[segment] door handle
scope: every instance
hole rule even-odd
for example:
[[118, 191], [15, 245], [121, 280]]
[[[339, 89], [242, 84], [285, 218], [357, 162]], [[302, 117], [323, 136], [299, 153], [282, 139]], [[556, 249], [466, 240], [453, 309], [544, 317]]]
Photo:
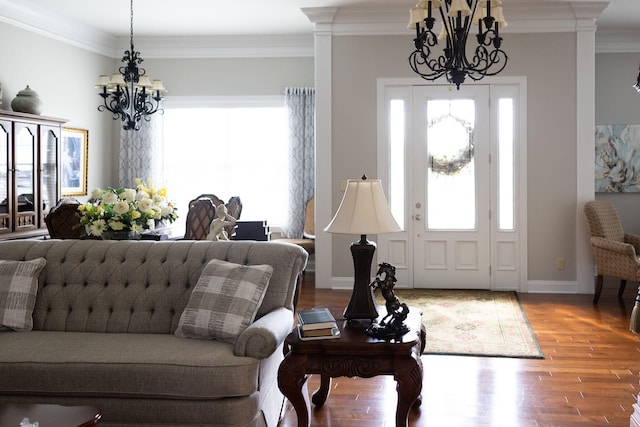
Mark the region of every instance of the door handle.
[[419, 214], [417, 214], [413, 217], [416, 221], [420, 221], [421, 219], [421, 215]]

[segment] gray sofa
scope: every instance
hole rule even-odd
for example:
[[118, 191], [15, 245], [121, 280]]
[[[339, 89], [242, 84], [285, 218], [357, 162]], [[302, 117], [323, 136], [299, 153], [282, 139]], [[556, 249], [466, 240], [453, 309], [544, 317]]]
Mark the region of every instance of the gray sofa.
[[[100, 426], [276, 426], [284, 399], [277, 387], [277, 371], [282, 358], [283, 341], [293, 326], [293, 302], [297, 280], [307, 261], [307, 252], [295, 245], [271, 242], [234, 241], [228, 242], [192, 241], [162, 241], [39, 240], [0, 242], [0, 260], [31, 260], [41, 257], [46, 259], [46, 265], [39, 275], [32, 332], [0, 331], [0, 402], [27, 403], [47, 403], [96, 406], [104, 413]], [[191, 294], [204, 268], [212, 258], [245, 265], [268, 264], [274, 269], [254, 322], [233, 342], [179, 337], [174, 335]]]

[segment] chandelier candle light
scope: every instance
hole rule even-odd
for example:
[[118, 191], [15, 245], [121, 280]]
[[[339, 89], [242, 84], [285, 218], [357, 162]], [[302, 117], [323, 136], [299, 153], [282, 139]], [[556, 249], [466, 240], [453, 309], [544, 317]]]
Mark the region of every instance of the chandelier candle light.
[[376, 234], [396, 232], [401, 231], [390, 210], [382, 188], [381, 180], [369, 179], [365, 175], [359, 180], [348, 180], [346, 190], [340, 205], [335, 215], [329, 224], [324, 230], [330, 233], [352, 234], [361, 235], [360, 240], [351, 244], [350, 249], [352, 254], [354, 266], [354, 284], [352, 294], [344, 313], [346, 319], [368, 319], [375, 320], [378, 316], [377, 305], [373, 297], [373, 292], [370, 287], [371, 279], [371, 269], [373, 257], [376, 247], [375, 242], [367, 241], [366, 234]]
[[167, 92], [161, 80], [151, 80], [146, 74], [146, 70], [138, 66], [143, 62], [139, 52], [134, 50], [133, 37], [133, 0], [131, 0], [130, 11], [130, 50], [125, 51], [122, 61], [125, 65], [119, 68], [119, 73], [115, 73], [110, 79], [108, 75], [100, 75], [96, 87], [102, 91], [98, 94], [103, 98], [104, 105], [98, 106], [98, 111], [111, 111], [114, 120], [122, 120], [124, 130], [140, 130], [142, 119], [149, 121], [151, 115], [159, 111], [162, 113], [161, 103], [163, 95]]
[[[501, 49], [502, 39], [499, 34], [499, 29], [506, 27], [507, 23], [502, 13], [501, 0], [420, 0], [416, 7], [410, 9], [410, 21], [407, 28], [417, 31], [414, 41], [415, 51], [408, 57], [412, 70], [424, 79], [433, 81], [445, 74], [449, 84], [455, 84], [458, 90], [467, 76], [473, 80], [479, 80], [486, 76], [497, 75], [505, 68], [508, 58], [505, 52]], [[468, 59], [466, 47], [473, 25], [477, 25], [477, 46], [472, 57]], [[433, 31], [436, 19], [433, 14], [438, 12], [442, 20], [442, 26], [438, 36]], [[445, 40], [442, 52], [431, 50], [438, 45], [438, 40]]]

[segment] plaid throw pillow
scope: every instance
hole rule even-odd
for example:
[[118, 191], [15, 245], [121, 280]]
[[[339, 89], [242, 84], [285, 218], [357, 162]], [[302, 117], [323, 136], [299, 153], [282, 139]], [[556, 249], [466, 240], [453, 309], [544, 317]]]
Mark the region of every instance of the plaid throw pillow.
[[273, 272], [273, 268], [268, 265], [241, 265], [219, 260], [211, 260], [204, 269], [191, 295], [187, 306], [182, 314], [175, 335], [182, 337], [214, 339], [234, 343], [236, 339], [254, 320], [257, 312], [266, 292], [269, 280]]
[[38, 287], [38, 277], [47, 262], [43, 257], [28, 261], [22, 261], [0, 260], [0, 330], [8, 328], [17, 331], [30, 331], [33, 326], [33, 320], [32, 315], [35, 305], [36, 295]]

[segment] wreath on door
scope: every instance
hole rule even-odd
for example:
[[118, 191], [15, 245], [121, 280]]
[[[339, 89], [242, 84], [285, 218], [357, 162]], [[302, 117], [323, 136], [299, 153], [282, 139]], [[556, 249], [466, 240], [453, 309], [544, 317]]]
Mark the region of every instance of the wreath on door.
[[458, 173], [470, 163], [474, 156], [474, 132], [472, 124], [467, 121], [450, 114], [442, 116], [429, 121], [428, 128], [432, 127], [449, 118], [454, 120], [463, 126], [468, 135], [468, 139], [466, 147], [462, 148], [453, 154], [441, 155], [429, 155], [429, 166], [434, 173], [446, 175], [454, 175]]

